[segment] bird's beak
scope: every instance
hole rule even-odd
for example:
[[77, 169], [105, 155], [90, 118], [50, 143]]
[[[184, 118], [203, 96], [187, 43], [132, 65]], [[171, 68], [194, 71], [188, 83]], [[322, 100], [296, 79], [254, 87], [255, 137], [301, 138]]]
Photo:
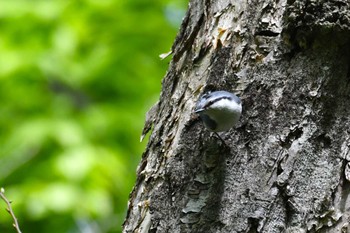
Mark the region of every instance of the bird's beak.
[[195, 113], [199, 113], [204, 111], [204, 109], [202, 108], [198, 109], [197, 110], [196, 108]]

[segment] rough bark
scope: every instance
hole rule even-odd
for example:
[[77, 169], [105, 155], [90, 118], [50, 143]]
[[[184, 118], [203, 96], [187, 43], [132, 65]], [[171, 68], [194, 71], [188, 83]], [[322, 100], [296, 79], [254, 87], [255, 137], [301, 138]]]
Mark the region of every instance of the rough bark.
[[[124, 225], [124, 232], [350, 232], [348, 225], [350, 214], [349, 186], [350, 168], [347, 164], [350, 159], [349, 149], [350, 141], [350, 42], [350, 1], [324, 0], [254, 0], [250, 1], [192, 0], [187, 13], [173, 47], [173, 58], [163, 84], [160, 100], [147, 119], [148, 130], [153, 123], [153, 130], [137, 171], [138, 178], [130, 196], [129, 209]], [[243, 99], [243, 115], [236, 128], [221, 134], [227, 145], [208, 132], [193, 112], [198, 96], [209, 90], [228, 90], [236, 93]]]

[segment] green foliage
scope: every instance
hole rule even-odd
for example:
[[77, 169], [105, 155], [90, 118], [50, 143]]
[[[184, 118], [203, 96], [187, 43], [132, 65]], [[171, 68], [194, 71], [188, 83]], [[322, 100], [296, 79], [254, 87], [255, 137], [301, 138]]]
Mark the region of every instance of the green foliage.
[[[158, 99], [161, 80], [167, 68], [167, 62], [159, 60], [158, 55], [170, 50], [186, 6], [186, 1], [168, 0], [159, 1], [131, 0], [113, 0], [39, 1], [12, 0], [0, 1], [0, 186], [5, 188], [7, 198], [13, 201], [13, 207], [23, 232], [47, 233], [82, 232], [84, 228], [90, 228], [95, 232], [120, 232], [122, 223], [125, 216], [128, 196], [135, 180], [136, 167], [146, 144], [138, 142], [143, 125], [145, 111]], [[10, 216], [4, 210], [0, 212], [0, 232], [14, 232]], [[0, 207], [6, 208], [3, 202]]]

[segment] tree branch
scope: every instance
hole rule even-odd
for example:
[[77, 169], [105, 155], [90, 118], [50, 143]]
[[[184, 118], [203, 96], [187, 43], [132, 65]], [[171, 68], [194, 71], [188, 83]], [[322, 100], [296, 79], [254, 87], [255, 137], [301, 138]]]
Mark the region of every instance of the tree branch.
[[11, 216], [13, 220], [14, 221], [13, 226], [16, 230], [19, 233], [21, 233], [21, 231], [16, 217], [12, 209], [11, 205], [11, 201], [9, 201], [6, 197], [4, 193], [5, 192], [4, 188], [1, 188], [0, 190], [0, 194], [1, 200], [2, 198], [5, 202], [7, 206], [7, 211]]

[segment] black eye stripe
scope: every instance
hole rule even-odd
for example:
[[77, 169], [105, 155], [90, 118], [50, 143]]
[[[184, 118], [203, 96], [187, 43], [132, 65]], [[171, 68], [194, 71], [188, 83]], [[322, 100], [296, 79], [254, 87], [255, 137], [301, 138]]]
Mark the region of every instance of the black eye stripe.
[[232, 99], [231, 97], [224, 96], [219, 98], [218, 98], [208, 101], [207, 105], [206, 103], [204, 107], [205, 108], [206, 108], [219, 101], [223, 99], [233, 100]]

